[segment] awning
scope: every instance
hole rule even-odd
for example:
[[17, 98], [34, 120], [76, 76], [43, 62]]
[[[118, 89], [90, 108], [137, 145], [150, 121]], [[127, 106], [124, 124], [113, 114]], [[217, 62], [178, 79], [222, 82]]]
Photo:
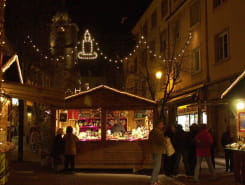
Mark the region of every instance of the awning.
[[1, 87], [7, 95], [8, 95], [15, 98], [32, 101], [37, 103], [55, 106], [56, 107], [63, 107], [64, 105], [64, 92], [60, 90], [52, 89], [48, 88], [36, 87], [28, 85], [18, 84], [20, 83], [7, 82], [3, 82], [5, 83], [1, 83]]
[[112, 88], [105, 85], [101, 85], [96, 87], [65, 98], [65, 107], [68, 108], [96, 108], [117, 109], [125, 109], [130, 108], [134, 109], [149, 108], [153, 108], [156, 106], [156, 102], [152, 100], [142, 97], [126, 92], [117, 90], [117, 89]]
[[181, 100], [192, 99], [192, 98], [195, 94], [195, 92], [191, 92], [193, 93], [188, 93], [183, 95], [172, 98], [168, 101], [168, 103], [177, 102]]
[[222, 99], [230, 94], [233, 94], [234, 97], [239, 98], [245, 98], [245, 70], [244, 70], [241, 75], [239, 75], [233, 83], [222, 93], [221, 98]]

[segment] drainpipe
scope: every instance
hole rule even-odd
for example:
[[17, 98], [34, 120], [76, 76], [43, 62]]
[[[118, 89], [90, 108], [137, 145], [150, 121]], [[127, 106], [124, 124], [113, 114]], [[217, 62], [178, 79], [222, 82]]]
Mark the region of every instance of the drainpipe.
[[206, 54], [206, 77], [205, 82], [207, 85], [210, 81], [210, 76], [209, 61], [209, 49], [208, 44], [209, 46], [208, 33], [208, 14], [207, 1], [209, 0], [205, 0], [205, 40], [206, 46], [205, 44]]

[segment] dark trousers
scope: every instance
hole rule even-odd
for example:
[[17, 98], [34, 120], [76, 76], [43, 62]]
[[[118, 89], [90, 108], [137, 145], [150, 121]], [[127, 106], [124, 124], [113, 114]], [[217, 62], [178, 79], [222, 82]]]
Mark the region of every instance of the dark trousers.
[[174, 172], [174, 165], [176, 158], [175, 154], [174, 154], [171, 156], [164, 155], [163, 157], [164, 161], [164, 171], [165, 175], [170, 176], [176, 175]]
[[233, 154], [231, 150], [224, 149], [226, 150], [224, 150], [225, 154], [225, 157], [226, 171], [230, 170], [232, 173], [233, 169]]
[[211, 154], [211, 161], [213, 165], [214, 169], [215, 167], [215, 150], [214, 146], [211, 146], [211, 150], [210, 148]]
[[71, 168], [70, 169], [70, 170], [74, 170], [75, 162], [75, 155], [65, 155], [65, 159], [64, 166], [65, 164], [64, 168], [65, 166], [65, 170], [69, 170], [68, 169], [69, 164]]
[[194, 172], [196, 164], [196, 157], [195, 150], [189, 150], [188, 159], [189, 169], [190, 171], [188, 175], [194, 176]]
[[190, 168], [190, 166], [188, 162], [188, 151], [183, 151], [179, 152], [176, 152], [175, 154], [174, 169], [174, 173], [176, 176], [179, 172], [179, 166], [181, 157], [182, 155], [182, 158], [185, 170], [186, 175], [191, 175]]

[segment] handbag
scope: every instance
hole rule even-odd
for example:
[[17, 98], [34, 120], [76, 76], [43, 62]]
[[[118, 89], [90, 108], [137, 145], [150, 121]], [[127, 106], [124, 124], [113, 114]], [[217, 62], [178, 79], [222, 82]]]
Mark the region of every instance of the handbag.
[[175, 150], [169, 137], [166, 137], [166, 147], [165, 145], [166, 149], [165, 147], [166, 151], [166, 155], [168, 156], [172, 156], [175, 152]]

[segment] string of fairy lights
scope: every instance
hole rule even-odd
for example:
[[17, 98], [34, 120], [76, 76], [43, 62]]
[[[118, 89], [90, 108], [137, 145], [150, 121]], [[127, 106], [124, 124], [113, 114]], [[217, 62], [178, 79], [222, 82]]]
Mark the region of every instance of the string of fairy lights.
[[[66, 57], [72, 57], [75, 55], [77, 55], [79, 59], [92, 60], [96, 59], [99, 55], [100, 56], [105, 60], [111, 63], [113, 63], [117, 64], [122, 63], [130, 59], [137, 51], [143, 47], [146, 48], [149, 54], [150, 55], [161, 61], [165, 63], [167, 61], [176, 61], [184, 55], [189, 44], [193, 36], [192, 37], [192, 32], [189, 32], [186, 40], [183, 46], [179, 51], [173, 58], [169, 59], [164, 57], [160, 54], [158, 54], [152, 49], [150, 45], [147, 41], [144, 36], [141, 36], [138, 41], [133, 50], [126, 55], [125, 57], [116, 59], [105, 54], [101, 48], [99, 47], [99, 43], [94, 40], [96, 39], [92, 38], [88, 41], [91, 43], [91, 55], [90, 57], [90, 53], [86, 54], [84, 52], [84, 44], [83, 46], [84, 39], [81, 43], [79, 40], [77, 43], [75, 47], [68, 53], [64, 55], [60, 55], [55, 57], [50, 54], [46, 54], [49, 52], [45, 52], [40, 49], [34, 42], [31, 38], [29, 34], [24, 41], [24, 44], [29, 44], [38, 55], [43, 59], [49, 61], [58, 61], [56, 62], [62, 61], [66, 59]], [[82, 43], [82, 51], [78, 51], [78, 46]], [[88, 31], [86, 30], [85, 34]], [[95, 47], [93, 45], [94, 43]], [[119, 66], [116, 67], [119, 68]]]

